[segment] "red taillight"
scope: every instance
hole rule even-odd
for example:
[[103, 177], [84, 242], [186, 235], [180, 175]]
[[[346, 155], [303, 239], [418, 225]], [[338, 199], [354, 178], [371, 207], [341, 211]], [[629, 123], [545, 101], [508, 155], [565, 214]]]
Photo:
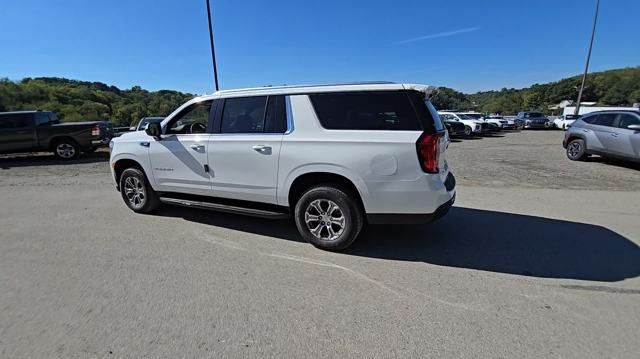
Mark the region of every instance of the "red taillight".
[[94, 126], [91, 130], [91, 135], [94, 136], [100, 136], [100, 130], [99, 126]]
[[437, 134], [431, 134], [423, 133], [418, 140], [416, 144], [418, 157], [423, 171], [427, 173], [438, 173], [439, 171], [438, 165], [439, 161], [439, 142], [440, 136]]

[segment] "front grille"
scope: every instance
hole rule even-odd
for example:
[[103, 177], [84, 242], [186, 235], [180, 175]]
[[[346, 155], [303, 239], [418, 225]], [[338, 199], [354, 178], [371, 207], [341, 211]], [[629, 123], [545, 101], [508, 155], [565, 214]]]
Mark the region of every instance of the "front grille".
[[481, 127], [482, 129], [486, 129], [489, 128], [489, 124], [487, 123], [481, 123]]

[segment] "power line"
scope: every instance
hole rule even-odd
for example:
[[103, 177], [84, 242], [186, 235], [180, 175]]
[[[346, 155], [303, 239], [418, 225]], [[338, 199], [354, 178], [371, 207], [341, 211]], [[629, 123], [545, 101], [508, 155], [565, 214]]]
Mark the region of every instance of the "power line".
[[577, 115], [579, 114], [582, 96], [585, 85], [587, 75], [591, 56], [596, 27], [598, 15], [599, 7], [600, 0], [596, 0], [596, 9], [594, 18], [592, 31], [589, 48], [585, 66], [584, 74], [583, 74], [581, 86], [579, 92], [574, 114]]
[[217, 70], [216, 60], [214, 47], [213, 32], [210, 5], [210, 0], [206, 0], [207, 13], [208, 17], [209, 32], [211, 52], [213, 68], [213, 72], [215, 88], [215, 91], [218, 91], [219, 87], [218, 81]]

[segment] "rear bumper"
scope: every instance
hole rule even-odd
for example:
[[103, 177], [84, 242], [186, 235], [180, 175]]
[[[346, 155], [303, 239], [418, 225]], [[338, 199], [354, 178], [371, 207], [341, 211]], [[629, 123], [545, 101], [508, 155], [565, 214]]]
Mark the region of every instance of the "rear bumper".
[[421, 224], [433, 222], [447, 214], [454, 203], [456, 197], [454, 193], [452, 198], [447, 202], [438, 207], [435, 212], [426, 214], [367, 214], [367, 219], [369, 224]]
[[411, 224], [430, 223], [446, 215], [455, 202], [456, 194], [455, 190], [456, 182], [454, 175], [450, 172], [449, 173], [444, 184], [446, 191], [451, 195], [450, 199], [441, 205], [432, 213], [379, 213], [367, 214], [367, 221], [371, 224]]

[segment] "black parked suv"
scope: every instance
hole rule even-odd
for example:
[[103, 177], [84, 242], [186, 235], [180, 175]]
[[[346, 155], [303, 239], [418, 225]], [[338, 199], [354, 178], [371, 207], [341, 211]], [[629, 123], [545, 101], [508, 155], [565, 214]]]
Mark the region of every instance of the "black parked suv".
[[539, 112], [519, 112], [516, 117], [524, 122], [524, 129], [534, 129], [536, 128], [541, 129], [547, 129], [551, 127], [552, 123], [543, 113]]
[[455, 121], [448, 120], [444, 120], [443, 122], [448, 132], [451, 137], [464, 136], [465, 134], [465, 126], [463, 123]]
[[82, 152], [92, 152], [98, 147], [107, 145], [113, 136], [113, 129], [111, 123], [105, 121], [61, 123], [54, 112], [40, 111], [18, 111], [0, 113], [0, 154], [26, 152], [50, 151], [54, 153], [56, 157], [67, 160], [75, 158]]

